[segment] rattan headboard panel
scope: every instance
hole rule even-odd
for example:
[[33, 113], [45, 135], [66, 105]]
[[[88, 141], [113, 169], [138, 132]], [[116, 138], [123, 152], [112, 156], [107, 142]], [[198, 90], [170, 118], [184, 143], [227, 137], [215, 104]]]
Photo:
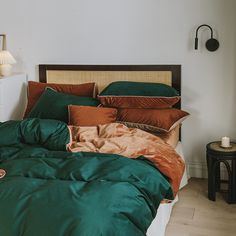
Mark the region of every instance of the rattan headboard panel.
[[171, 86], [172, 85], [171, 72], [167, 71], [168, 72], [150, 71], [112, 71], [58, 71], [47, 71], [47, 83], [57, 83], [78, 84], [82, 83], [95, 82], [98, 87], [98, 91], [102, 91], [106, 86], [112, 82], [117, 81], [125, 81], [148, 82], [157, 82], [167, 84]]

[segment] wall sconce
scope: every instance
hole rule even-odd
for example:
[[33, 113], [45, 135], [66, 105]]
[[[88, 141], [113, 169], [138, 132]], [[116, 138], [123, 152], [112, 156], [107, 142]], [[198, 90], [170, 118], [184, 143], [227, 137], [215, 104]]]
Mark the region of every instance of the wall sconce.
[[198, 30], [202, 27], [208, 27], [210, 29], [211, 33], [211, 38], [206, 41], [206, 46], [207, 50], [211, 51], [211, 52], [215, 51], [219, 48], [219, 44], [218, 39], [217, 41], [214, 37], [213, 39], [213, 30], [210, 26], [206, 24], [203, 24], [199, 26], [196, 31], [195, 44], [195, 50], [199, 49], [198, 48]]
[[0, 37], [3, 37], [2, 42], [2, 50], [0, 52], [0, 75], [3, 76], [9, 76], [11, 73], [12, 67], [11, 65], [16, 63], [16, 61], [9, 51], [7, 51], [6, 42], [6, 35], [4, 34], [0, 34]]

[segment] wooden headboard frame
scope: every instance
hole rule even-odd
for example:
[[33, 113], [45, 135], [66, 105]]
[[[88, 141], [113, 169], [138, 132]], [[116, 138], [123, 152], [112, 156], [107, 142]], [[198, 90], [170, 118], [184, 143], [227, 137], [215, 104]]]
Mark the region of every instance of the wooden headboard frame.
[[[59, 65], [46, 64], [42, 65], [39, 65], [39, 81], [42, 82], [47, 83], [50, 75], [54, 72], [60, 75], [60, 72], [63, 72], [63, 77], [66, 77], [66, 73], [68, 70], [68, 75], [72, 72], [88, 72], [91, 74], [91, 72], [96, 72], [94, 73], [100, 72], [99, 75], [104, 77], [109, 71], [109, 75], [116, 77], [116, 71], [119, 80], [123, 80], [121, 77], [123, 72], [129, 73], [129, 77], [133, 72], [132, 80], [134, 80], [137, 75], [141, 74], [141, 77], [144, 76], [143, 82], [146, 80], [145, 76], [149, 76], [146, 78], [152, 77], [150, 81], [154, 82], [161, 82], [163, 79], [165, 82], [165, 78], [161, 78], [169, 74], [171, 86], [175, 88], [181, 96], [181, 65]], [[181, 109], [181, 101], [173, 107]], [[65, 80], [61, 83], [65, 83], [66, 79], [62, 78]], [[80, 78], [78, 78], [78, 83], [79, 83]], [[155, 72], [159, 72], [156, 75]], [[75, 80], [76, 78], [72, 81], [75, 82]], [[91, 82], [90, 80], [86, 82]], [[87, 76], [89, 77], [92, 75]], [[113, 78], [109, 79], [110, 80]], [[140, 82], [140, 77], [139, 80]], [[61, 81], [56, 81], [59, 82]]]

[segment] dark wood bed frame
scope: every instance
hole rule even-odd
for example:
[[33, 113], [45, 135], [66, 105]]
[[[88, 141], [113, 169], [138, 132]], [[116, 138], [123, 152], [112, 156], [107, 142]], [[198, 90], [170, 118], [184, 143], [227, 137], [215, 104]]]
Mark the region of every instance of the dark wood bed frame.
[[[47, 71], [54, 71], [52, 70], [59, 71], [112, 71], [170, 71], [172, 74], [172, 87], [174, 87], [179, 93], [181, 96], [181, 65], [60, 65], [46, 64], [43, 64], [39, 65], [39, 81], [42, 82], [46, 83], [47, 81]], [[179, 102], [173, 107], [180, 109], [181, 107], [181, 102]]]

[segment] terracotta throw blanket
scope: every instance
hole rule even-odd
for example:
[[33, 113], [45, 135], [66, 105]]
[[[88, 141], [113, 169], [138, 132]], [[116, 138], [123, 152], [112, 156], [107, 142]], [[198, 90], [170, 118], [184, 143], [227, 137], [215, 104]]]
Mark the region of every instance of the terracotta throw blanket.
[[133, 128], [129, 128], [121, 124], [115, 123], [89, 127], [69, 126], [71, 134], [71, 141], [67, 147], [70, 152], [86, 152], [109, 153], [122, 155], [129, 158], [136, 158], [140, 156], [143, 156], [152, 162], [162, 173], [168, 177], [172, 186], [175, 196], [179, 188], [180, 183], [184, 170], [184, 163], [180, 156], [175, 151], [170, 145], [166, 143], [160, 138], [139, 129]]

